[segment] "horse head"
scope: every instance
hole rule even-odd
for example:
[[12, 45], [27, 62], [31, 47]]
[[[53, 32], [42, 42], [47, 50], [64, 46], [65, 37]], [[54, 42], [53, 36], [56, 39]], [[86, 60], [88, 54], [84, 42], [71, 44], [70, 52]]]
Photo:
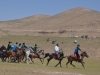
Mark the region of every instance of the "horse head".
[[39, 50], [38, 53], [40, 55], [44, 55], [44, 50]]
[[81, 56], [86, 57], [88, 58], [89, 56], [86, 52], [85, 50], [84, 52], [82, 52]]
[[63, 50], [61, 48], [59, 51], [60, 56], [64, 56]]
[[0, 48], [0, 51], [6, 51], [7, 50], [5, 46], [3, 44]]

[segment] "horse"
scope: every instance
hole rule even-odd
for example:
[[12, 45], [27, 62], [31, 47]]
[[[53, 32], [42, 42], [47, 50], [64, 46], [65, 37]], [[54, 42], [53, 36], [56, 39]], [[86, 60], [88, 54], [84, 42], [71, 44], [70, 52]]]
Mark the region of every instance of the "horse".
[[74, 68], [76, 66], [71, 63], [74, 61], [81, 63], [84, 69], [85, 69], [83, 60], [85, 56], [86, 57], [88, 58], [89, 57], [87, 53], [86, 52], [86, 51], [82, 52], [80, 55], [80, 59], [78, 59], [74, 56], [72, 55], [66, 56], [68, 60], [68, 62], [66, 64], [67, 69], [68, 67], [69, 62]]
[[32, 48], [28, 48], [30, 49], [26, 50], [26, 57], [25, 62], [28, 63], [27, 59], [28, 60], [31, 61], [33, 63], [35, 62], [31, 59], [36, 58], [40, 59], [41, 63], [43, 64], [42, 58], [43, 59], [41, 56], [42, 55], [44, 55], [44, 50], [40, 50], [36, 53], [33, 52]]
[[6, 57], [6, 50], [7, 50], [5, 46], [3, 44], [0, 48], [0, 57], [4, 63], [6, 60], [3, 58]]
[[62, 52], [62, 48], [59, 52], [59, 57], [58, 59], [58, 55], [54, 53], [45, 53], [45, 54], [44, 58], [49, 57], [47, 60], [47, 62], [46, 67], [48, 65], [51, 59], [54, 59], [59, 61], [58, 64], [57, 63], [55, 67], [57, 67], [60, 63], [60, 67], [63, 67], [61, 66], [61, 62], [63, 59], [64, 57], [65, 59], [63, 51]]
[[21, 48], [22, 49], [17, 48], [16, 52], [12, 50], [7, 50], [6, 53], [6, 57], [4, 58], [8, 58], [8, 63], [9, 61], [9, 57], [10, 59], [10, 60], [16, 62], [16, 61], [21, 62], [21, 58], [23, 61], [25, 54], [25, 49]]
[[23, 61], [24, 58], [26, 53], [24, 48], [19, 48], [21, 49], [17, 48], [16, 55], [16, 57], [18, 61], [19, 62]]
[[40, 60], [43, 65], [44, 58], [43, 59], [42, 54], [44, 56], [44, 50], [40, 50], [38, 51], [34, 53], [35, 52], [31, 53], [30, 54], [29, 56], [34, 64], [34, 61], [32, 60], [33, 58], [37, 58], [40, 59]]

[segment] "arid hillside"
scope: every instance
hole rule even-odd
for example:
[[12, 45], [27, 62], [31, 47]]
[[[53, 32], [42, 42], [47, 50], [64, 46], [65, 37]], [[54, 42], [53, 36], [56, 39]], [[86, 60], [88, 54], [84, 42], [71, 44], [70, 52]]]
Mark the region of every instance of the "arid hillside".
[[2, 22], [1, 20], [0, 25], [0, 34], [3, 35], [10, 35], [8, 34], [15, 35], [42, 35], [59, 36], [65, 36], [67, 37], [71, 35], [78, 35], [76, 36], [88, 35], [92, 37], [100, 37], [99, 32], [100, 34], [100, 12], [93, 10], [85, 8], [75, 8], [65, 11], [53, 16], [47, 15], [37, 15], [28, 17], [21, 19], [14, 20], [8, 21], [4, 21]]

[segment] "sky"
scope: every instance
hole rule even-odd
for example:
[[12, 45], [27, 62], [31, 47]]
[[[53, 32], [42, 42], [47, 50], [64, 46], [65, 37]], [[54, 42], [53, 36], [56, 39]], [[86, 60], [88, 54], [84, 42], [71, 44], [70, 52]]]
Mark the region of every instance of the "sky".
[[0, 0], [0, 21], [5, 21], [19, 19], [31, 16], [37, 15], [39, 14], [50, 15], [52, 16], [68, 10], [74, 8], [81, 7], [91, 9], [97, 11], [99, 11], [100, 13], [100, 0]]

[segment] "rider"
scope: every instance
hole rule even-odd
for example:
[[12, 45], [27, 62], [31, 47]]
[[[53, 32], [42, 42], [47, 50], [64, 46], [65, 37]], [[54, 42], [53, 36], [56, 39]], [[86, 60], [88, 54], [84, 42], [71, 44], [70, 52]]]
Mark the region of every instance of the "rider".
[[57, 54], [58, 58], [60, 57], [59, 54], [59, 45], [58, 42], [54, 48], [54, 53]]
[[19, 43], [18, 48], [21, 49], [21, 43]]
[[35, 46], [32, 48], [34, 52], [34, 54], [37, 54], [37, 48], [39, 48], [36, 43]]
[[74, 54], [74, 56], [77, 56], [77, 60], [80, 59], [79, 52], [78, 54], [79, 50], [82, 52], [80, 48], [80, 47], [79, 43], [75, 49]]
[[16, 42], [13, 47], [13, 51], [16, 53], [18, 45], [18, 42]]
[[24, 42], [21, 47], [22, 48], [26, 48], [26, 46]]
[[7, 50], [12, 50], [12, 45], [11, 44], [13, 43], [9, 41], [7, 46]]

